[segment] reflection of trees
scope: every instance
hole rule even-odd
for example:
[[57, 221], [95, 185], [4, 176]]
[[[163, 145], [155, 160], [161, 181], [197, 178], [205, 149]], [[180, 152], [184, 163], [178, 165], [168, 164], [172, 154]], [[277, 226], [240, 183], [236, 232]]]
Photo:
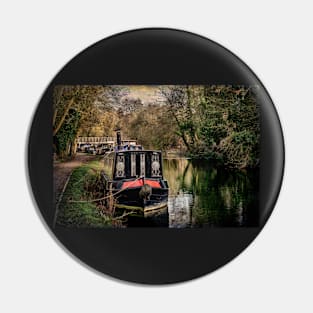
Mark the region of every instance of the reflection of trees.
[[225, 226], [252, 225], [257, 225], [257, 209], [258, 201], [257, 197], [258, 183], [258, 170], [250, 171], [231, 171], [213, 166], [206, 161], [192, 161], [184, 159], [178, 159], [174, 160], [166, 160], [164, 169], [166, 177], [168, 180], [171, 191], [170, 195], [176, 195], [180, 192], [188, 193], [193, 195], [192, 223], [198, 225], [207, 224]]
[[164, 176], [167, 180], [170, 187], [170, 195], [175, 195], [180, 192], [179, 191], [183, 189], [184, 191], [184, 185], [188, 185], [188, 181], [192, 178], [189, 169], [190, 164], [189, 160], [185, 159], [167, 159], [169, 160], [164, 160], [163, 164], [164, 170]]
[[[194, 166], [194, 181], [202, 182], [196, 185], [196, 192], [194, 212], [195, 223], [207, 223], [215, 225], [232, 226], [252, 223], [256, 223], [257, 201], [255, 192], [258, 187], [256, 171], [252, 172], [234, 171], [229, 171], [222, 168], [214, 168], [207, 166], [199, 166], [199, 164]], [[247, 219], [252, 217], [252, 221]]]

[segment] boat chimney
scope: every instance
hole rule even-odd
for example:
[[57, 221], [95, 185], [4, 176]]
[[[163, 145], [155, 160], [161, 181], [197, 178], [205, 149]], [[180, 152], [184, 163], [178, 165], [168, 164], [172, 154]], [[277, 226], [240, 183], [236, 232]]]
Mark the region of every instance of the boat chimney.
[[116, 134], [117, 146], [121, 146], [121, 131], [119, 128], [117, 131], [116, 129]]

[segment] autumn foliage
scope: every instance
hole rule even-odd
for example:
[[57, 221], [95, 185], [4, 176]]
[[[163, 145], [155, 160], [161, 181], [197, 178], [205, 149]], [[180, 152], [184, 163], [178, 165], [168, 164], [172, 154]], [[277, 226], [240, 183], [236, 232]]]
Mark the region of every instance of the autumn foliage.
[[54, 94], [53, 139], [55, 154], [62, 159], [73, 156], [76, 152], [76, 136], [115, 136], [115, 128], [122, 128], [123, 138], [135, 139], [147, 149], [160, 149], [164, 151], [175, 151], [193, 158], [204, 158], [217, 160], [226, 167], [240, 168], [255, 167], [259, 165], [259, 148], [260, 132], [259, 111], [257, 97], [258, 87], [214, 85], [208, 86], [167, 85], [154, 88], [155, 96], [148, 101], [132, 97], [130, 93], [131, 86], [56, 86]]

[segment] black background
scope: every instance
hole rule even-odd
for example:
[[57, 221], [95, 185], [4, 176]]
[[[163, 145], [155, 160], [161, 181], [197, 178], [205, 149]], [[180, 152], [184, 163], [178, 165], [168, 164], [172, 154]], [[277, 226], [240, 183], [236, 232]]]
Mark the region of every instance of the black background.
[[[207, 39], [187, 32], [165, 29], [144, 29], [119, 34], [99, 42], [85, 50], [68, 63], [53, 80], [45, 92], [36, 111], [30, 133], [28, 154], [29, 176], [34, 196], [45, 221], [57, 238], [70, 252], [88, 265], [101, 272], [127, 281], [155, 284], [172, 283], [191, 279], [212, 271], [228, 262], [245, 249], [261, 230], [269, 216], [276, 201], [281, 184], [284, 166], [284, 145], [280, 123], [272, 101], [261, 83], [252, 71], [239, 59], [226, 49]], [[80, 229], [53, 227], [55, 208], [53, 202], [52, 131], [52, 94], [54, 86], [60, 84], [97, 84], [101, 85], [114, 84], [204, 84], [259, 85], [261, 89], [259, 93], [261, 108], [261, 159], [259, 204], [260, 220], [260, 227], [232, 228], [171, 229], [161, 228], [127, 229]]]

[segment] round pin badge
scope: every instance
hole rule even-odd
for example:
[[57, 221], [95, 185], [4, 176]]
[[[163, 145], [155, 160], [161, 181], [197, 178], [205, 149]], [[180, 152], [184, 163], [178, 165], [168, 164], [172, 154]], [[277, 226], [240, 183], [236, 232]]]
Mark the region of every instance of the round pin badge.
[[135, 30], [115, 35], [96, 43], [73, 58], [54, 78], [42, 96], [32, 122], [28, 146], [28, 171], [34, 198], [48, 228], [70, 254], [98, 272], [126, 281], [148, 284], [164, 284], [186, 281], [214, 271], [238, 256], [257, 236], [271, 214], [280, 190], [284, 167], [284, 144], [280, 122], [274, 106], [262, 83], [246, 64], [228, 50], [213, 41], [185, 31], [155, 28]]

